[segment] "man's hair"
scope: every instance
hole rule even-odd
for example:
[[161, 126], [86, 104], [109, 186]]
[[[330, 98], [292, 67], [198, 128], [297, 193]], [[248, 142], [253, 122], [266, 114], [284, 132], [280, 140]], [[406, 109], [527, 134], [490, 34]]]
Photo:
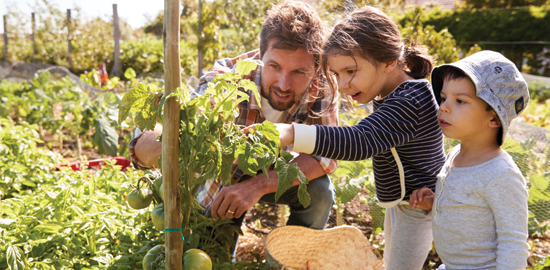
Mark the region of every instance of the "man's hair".
[[[287, 1], [279, 5], [272, 7], [267, 13], [267, 17], [262, 25], [262, 29], [260, 35], [260, 47], [261, 59], [264, 55], [268, 49], [296, 50], [300, 48], [305, 50], [313, 55], [315, 68], [319, 67], [322, 50], [323, 41], [328, 29], [326, 25], [321, 19], [313, 7], [305, 3], [298, 1]], [[268, 48], [269, 42], [274, 39], [276, 39], [271, 48]]]
[[[463, 70], [453, 66], [449, 66], [444, 68], [443, 75], [443, 84], [448, 81], [460, 79], [464, 78], [469, 80], [473, 85], [473, 83]], [[503, 129], [501, 125], [497, 134], [497, 143], [499, 143], [499, 145], [502, 145], [502, 135]], [[494, 111], [492, 107], [484, 101], [486, 104], [486, 111]], [[437, 100], [440, 101], [440, 97], [436, 97]], [[475, 88], [475, 83], [474, 86]]]

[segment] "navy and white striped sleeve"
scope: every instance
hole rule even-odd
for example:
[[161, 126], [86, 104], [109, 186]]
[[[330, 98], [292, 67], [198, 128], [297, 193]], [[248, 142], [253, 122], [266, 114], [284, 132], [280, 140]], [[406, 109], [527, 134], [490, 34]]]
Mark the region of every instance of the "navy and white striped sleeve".
[[316, 126], [315, 146], [312, 154], [338, 160], [363, 160], [384, 152], [396, 146], [403, 145], [414, 139], [417, 129], [419, 119], [418, 104], [414, 99], [400, 98], [386, 102], [380, 106], [370, 115], [354, 126], [350, 127], [338, 127]]

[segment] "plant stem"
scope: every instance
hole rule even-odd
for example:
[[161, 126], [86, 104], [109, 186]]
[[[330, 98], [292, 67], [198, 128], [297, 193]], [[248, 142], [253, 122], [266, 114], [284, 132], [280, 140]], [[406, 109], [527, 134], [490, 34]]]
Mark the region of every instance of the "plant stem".
[[[223, 105], [228, 98], [234, 95], [235, 91], [238, 90], [239, 85], [240, 87], [240, 82], [233, 90], [231, 90], [229, 94], [225, 96], [225, 98], [221, 101], [223, 102], [219, 102], [211, 113], [210, 115], [214, 115], [218, 112], [219, 108]], [[210, 127], [209, 126], [211, 122], [214, 118], [215, 117], [210, 117], [207, 122], [206, 127]]]

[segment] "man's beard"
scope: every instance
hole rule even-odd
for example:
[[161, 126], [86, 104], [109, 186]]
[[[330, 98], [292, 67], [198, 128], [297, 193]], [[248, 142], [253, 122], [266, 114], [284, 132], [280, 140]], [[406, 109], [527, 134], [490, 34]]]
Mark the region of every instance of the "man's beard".
[[289, 91], [291, 96], [290, 100], [286, 102], [281, 102], [274, 100], [273, 95], [275, 95], [274, 91], [282, 92], [279, 87], [271, 86], [270, 85], [269, 90], [270, 91], [264, 90], [268, 87], [262, 87], [261, 94], [262, 97], [267, 99], [268, 102], [270, 106], [274, 109], [278, 111], [286, 111], [293, 107], [296, 103], [295, 98], [295, 92]]

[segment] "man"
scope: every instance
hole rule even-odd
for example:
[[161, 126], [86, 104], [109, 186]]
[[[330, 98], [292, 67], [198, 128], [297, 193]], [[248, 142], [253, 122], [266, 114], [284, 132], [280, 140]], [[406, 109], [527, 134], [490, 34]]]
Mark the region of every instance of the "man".
[[[261, 59], [264, 64], [244, 78], [254, 81], [261, 93], [261, 100], [257, 100], [251, 92], [249, 101], [244, 101], [239, 106], [240, 114], [234, 124], [246, 126], [266, 120], [276, 123], [295, 123], [329, 125], [336, 126], [338, 122], [337, 94], [332, 94], [322, 88], [323, 81], [319, 71], [320, 57], [322, 42], [326, 27], [314, 9], [303, 2], [289, 1], [276, 6], [269, 10], [260, 35], [260, 49], [249, 52], [232, 59], [224, 59], [217, 61], [212, 69], [201, 78], [196, 93], [201, 96], [207, 88], [207, 83], [217, 75], [233, 71], [238, 59]], [[277, 174], [271, 169], [268, 180], [262, 173], [253, 178], [242, 179], [243, 173], [236, 168], [232, 171], [232, 185], [223, 187], [214, 180], [207, 182], [204, 189], [200, 190], [197, 198], [201, 204], [209, 208], [214, 219], [222, 218], [235, 219], [237, 224], [241, 223], [245, 212], [259, 201], [273, 202], [278, 184]], [[305, 209], [298, 201], [297, 193], [299, 180], [295, 180], [294, 185], [276, 202], [290, 205], [290, 216], [286, 225], [299, 225], [317, 229], [324, 229], [332, 208], [334, 192], [332, 184], [327, 175], [335, 169], [336, 161], [300, 153], [292, 162], [297, 164], [309, 180], [308, 191], [311, 197], [311, 205]], [[161, 143], [154, 139], [163, 131], [158, 125], [155, 130], [142, 133], [130, 143], [130, 152], [133, 159], [142, 167], [158, 167], [158, 158], [161, 153]]]

